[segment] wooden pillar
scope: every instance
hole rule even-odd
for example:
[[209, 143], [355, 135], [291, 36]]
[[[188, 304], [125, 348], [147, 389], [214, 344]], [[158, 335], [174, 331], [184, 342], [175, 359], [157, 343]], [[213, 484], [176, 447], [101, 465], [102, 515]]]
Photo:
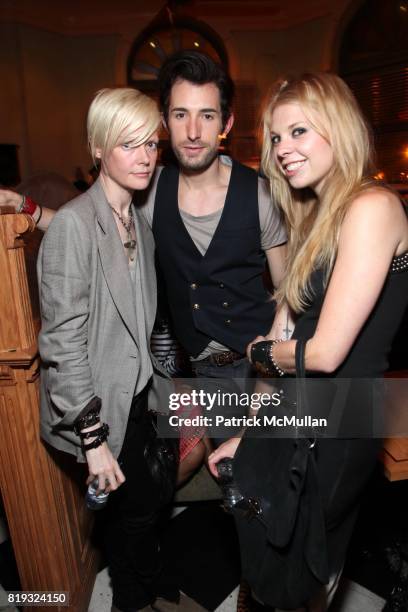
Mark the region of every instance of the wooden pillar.
[[[88, 608], [97, 569], [98, 557], [90, 542], [92, 516], [84, 506], [84, 468], [66, 455], [45, 447], [39, 437], [39, 356], [26, 275], [22, 234], [33, 229], [31, 219], [25, 215], [3, 214], [0, 218], [0, 485], [22, 587], [25, 591], [67, 591], [70, 599], [69, 608], [62, 606], [54, 608], [61, 611], [85, 612]], [[43, 608], [23, 608], [35, 611]]]

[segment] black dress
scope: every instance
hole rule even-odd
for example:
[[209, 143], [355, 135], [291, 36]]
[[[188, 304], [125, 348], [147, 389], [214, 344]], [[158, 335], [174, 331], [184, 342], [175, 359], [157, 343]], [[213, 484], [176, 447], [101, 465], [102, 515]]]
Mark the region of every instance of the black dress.
[[[328, 531], [329, 568], [332, 572], [341, 569], [349, 539], [360, 494], [375, 464], [381, 444], [381, 439], [355, 439], [320, 439], [316, 449], [316, 462], [318, 470], [319, 483]], [[393, 259], [391, 268], [380, 296], [374, 308], [343, 363], [331, 376], [335, 378], [374, 379], [382, 377], [388, 366], [388, 358], [393, 340], [401, 321], [408, 303], [408, 252]], [[308, 339], [314, 335], [324, 298], [323, 277], [322, 272], [316, 272], [312, 280], [315, 298], [310, 306], [297, 320], [293, 337]], [[363, 415], [368, 416], [360, 394], [357, 403], [352, 391], [349, 400], [350, 410], [357, 408]], [[347, 421], [343, 429], [347, 432]]]
[[[293, 609], [305, 603], [308, 588], [310, 597], [321, 585], [319, 581], [303, 590], [303, 596], [294, 595], [296, 585], [303, 580], [303, 568], [306, 546], [312, 562], [309, 568], [317, 577], [324, 572], [320, 563], [324, 555], [327, 572], [326, 579], [341, 570], [364, 487], [375, 465], [382, 440], [371, 437], [340, 437], [331, 439], [319, 439], [314, 450], [314, 478], [317, 484], [319, 508], [314, 505], [310, 513], [298, 511], [290, 540], [281, 547], [275, 547], [269, 542], [260, 544], [265, 537], [265, 529], [256, 519], [248, 523], [245, 519], [237, 518], [237, 526], [240, 539], [243, 573], [257, 597], [266, 604], [282, 608]], [[381, 378], [388, 367], [388, 357], [392, 343], [408, 303], [408, 252], [394, 258], [379, 299], [343, 363], [330, 377], [336, 378], [353, 379], [346, 404], [347, 408], [340, 427], [347, 433], [350, 418], [355, 428], [356, 413], [362, 420], [369, 418], [372, 411], [369, 379]], [[258, 440], [244, 438], [238, 449], [234, 465], [238, 485], [247, 496], [256, 496], [256, 488], [268, 496], [260, 481], [264, 479], [274, 506], [283, 505], [283, 509], [271, 512], [270, 516], [284, 517], [286, 502], [289, 515], [291, 511], [288, 501], [288, 479], [285, 475], [286, 468], [290, 469], [290, 460], [281, 459], [293, 441], [280, 439]], [[296, 322], [293, 338], [308, 340], [314, 335], [325, 295], [323, 271], [313, 272], [311, 282], [314, 298]], [[321, 516], [324, 538], [312, 543], [303, 522], [319, 521]], [[367, 380], [367, 394], [361, 393], [361, 384], [353, 386], [354, 379]], [[281, 466], [273, 471], [274, 475], [268, 482], [268, 466], [273, 461]], [[299, 507], [311, 504], [302, 491]], [[287, 526], [283, 517], [280, 529], [284, 531]], [[279, 531], [275, 540], [279, 542]], [[318, 528], [313, 533], [321, 533]]]

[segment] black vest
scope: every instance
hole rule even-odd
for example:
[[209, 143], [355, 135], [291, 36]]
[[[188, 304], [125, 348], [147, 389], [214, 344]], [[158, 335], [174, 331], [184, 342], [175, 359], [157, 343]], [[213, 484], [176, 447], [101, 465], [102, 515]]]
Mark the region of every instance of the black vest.
[[179, 212], [178, 201], [179, 170], [172, 165], [162, 170], [157, 186], [152, 227], [156, 242], [158, 262], [165, 281], [169, 305], [176, 336], [191, 356], [198, 356], [211, 340], [215, 340], [236, 351], [243, 353], [247, 344], [258, 334], [263, 335], [269, 331], [274, 315], [274, 305], [264, 287], [262, 277], [265, 267], [265, 256], [260, 244], [260, 228], [258, 202], [258, 177], [254, 171], [234, 161], [222, 215], [211, 242], [204, 257], [198, 250], [185, 227]]

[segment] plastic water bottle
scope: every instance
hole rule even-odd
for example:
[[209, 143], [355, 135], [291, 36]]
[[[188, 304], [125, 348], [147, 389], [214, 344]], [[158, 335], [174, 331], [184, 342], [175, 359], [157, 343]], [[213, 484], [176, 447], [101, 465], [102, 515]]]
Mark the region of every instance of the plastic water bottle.
[[88, 509], [93, 510], [99, 510], [105, 507], [107, 503], [109, 495], [109, 492], [102, 491], [97, 495], [98, 483], [98, 478], [96, 478], [89, 484], [85, 498], [86, 505]]
[[244, 496], [239, 489], [234, 479], [233, 468], [233, 458], [224, 458], [216, 464], [219, 477], [218, 480], [223, 496], [223, 507], [226, 512], [232, 513], [236, 511], [248, 520], [252, 520], [254, 517], [262, 514], [262, 507], [260, 501], [255, 498]]
[[226, 512], [230, 512], [245, 498], [239, 490], [235, 482], [233, 474], [233, 458], [225, 458], [216, 463], [218, 474], [218, 480], [223, 496], [223, 507]]

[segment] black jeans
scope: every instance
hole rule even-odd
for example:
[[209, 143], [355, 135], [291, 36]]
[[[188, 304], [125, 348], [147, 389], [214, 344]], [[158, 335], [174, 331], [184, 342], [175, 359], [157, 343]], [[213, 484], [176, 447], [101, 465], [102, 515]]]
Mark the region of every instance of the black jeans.
[[[254, 381], [257, 375], [256, 371], [247, 358], [244, 357], [235, 361], [231, 364], [221, 366], [203, 361], [193, 361], [191, 365], [194, 376], [199, 379], [205, 379], [201, 387], [207, 392], [214, 393], [221, 391], [228, 393], [253, 393]], [[213, 410], [213, 414], [221, 414], [227, 417], [241, 417], [247, 414], [248, 408], [237, 405], [225, 406], [220, 406], [216, 404]], [[222, 428], [214, 428], [206, 433], [216, 449], [231, 436], [226, 436], [227, 430], [223, 436]]]
[[147, 411], [147, 391], [143, 390], [132, 402], [125, 438], [118, 461], [126, 477], [125, 483], [116, 491], [111, 494], [106, 512], [107, 516], [105, 531], [105, 550], [112, 580], [113, 602], [118, 608], [126, 612], [142, 608], [153, 602], [158, 595], [174, 601], [178, 600], [178, 589], [171, 585], [161, 584], [160, 576], [161, 570], [158, 524], [162, 508], [159, 499], [158, 488], [152, 479], [144, 458], [145, 443], [149, 429], [149, 417]]

